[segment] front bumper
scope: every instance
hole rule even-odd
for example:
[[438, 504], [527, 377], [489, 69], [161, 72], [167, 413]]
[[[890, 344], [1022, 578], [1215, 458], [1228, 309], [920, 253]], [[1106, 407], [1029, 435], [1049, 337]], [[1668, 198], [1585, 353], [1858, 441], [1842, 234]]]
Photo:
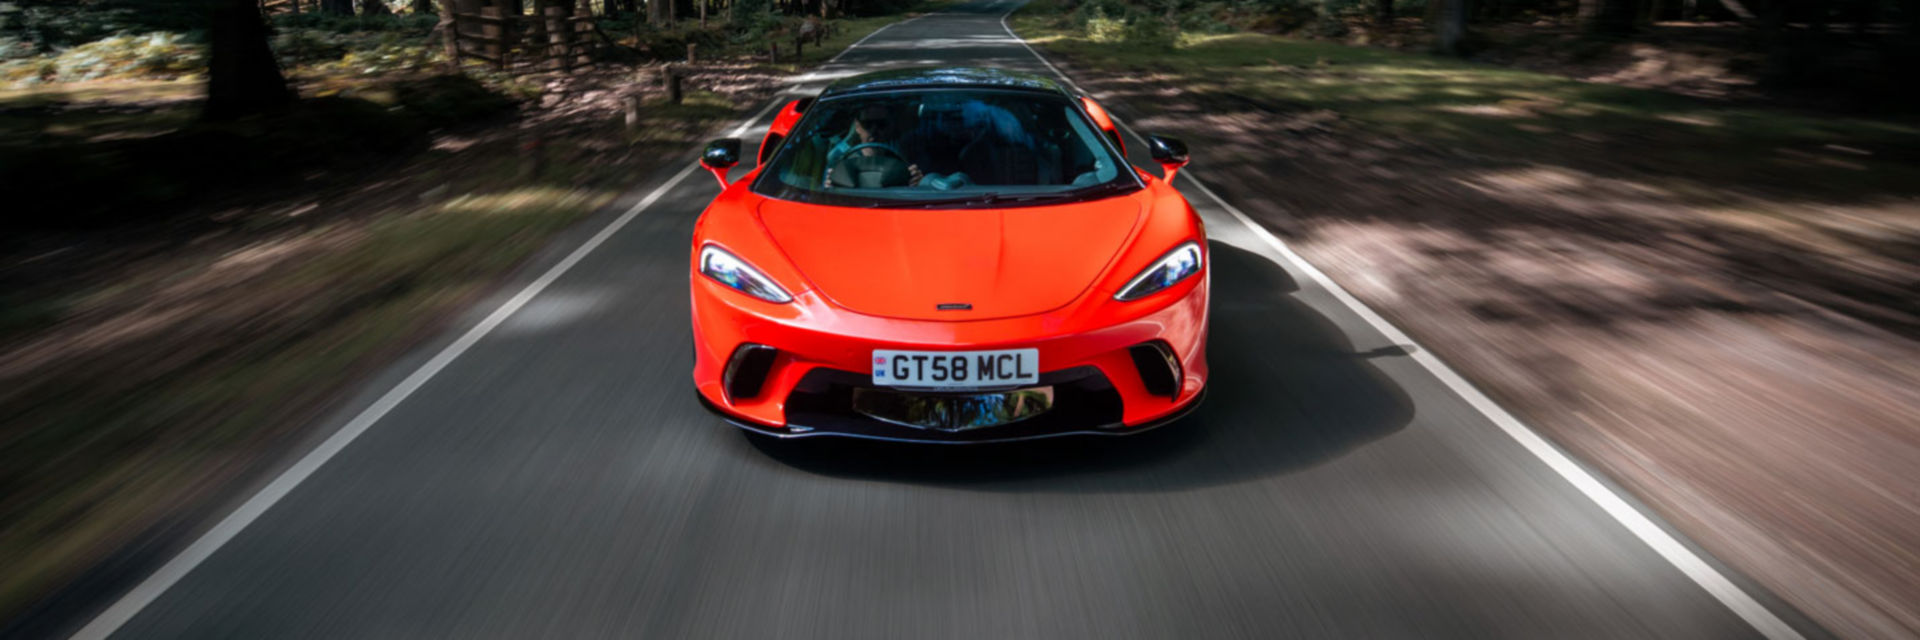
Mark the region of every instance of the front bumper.
[[790, 411], [787, 425], [775, 427], [741, 419], [696, 393], [703, 406], [726, 422], [747, 431], [784, 440], [824, 436], [888, 441], [954, 444], [1012, 442], [1075, 435], [1123, 436], [1151, 430], [1175, 421], [1191, 413], [1204, 399], [1204, 389], [1187, 399], [1173, 411], [1149, 422], [1130, 426], [1117, 422], [1100, 422], [1105, 416], [1118, 416], [1118, 398], [1109, 385], [1082, 370], [1043, 375], [1040, 382], [1056, 389], [1055, 410], [1031, 418], [1008, 424], [957, 431], [916, 428], [880, 420], [849, 410], [853, 389], [870, 388], [856, 373], [817, 369], [818, 375], [794, 401], [799, 409]]
[[[1083, 433], [1110, 435], [1138, 432], [1179, 417], [1196, 406], [1207, 379], [1205, 354], [1208, 289], [1204, 277], [1157, 300], [1131, 304], [1093, 303], [1033, 316], [974, 321], [919, 321], [874, 317], [846, 311], [808, 291], [798, 292], [792, 304], [768, 304], [698, 276], [692, 282], [695, 384], [703, 403], [739, 427], [779, 437], [827, 435], [937, 442], [984, 442]], [[854, 391], [871, 388], [873, 350], [986, 350], [1037, 348], [1042, 369], [1037, 387], [1052, 387], [1054, 395], [1050, 410], [1021, 420], [951, 432], [877, 419], [854, 410]], [[1135, 357], [1141, 345], [1164, 346], [1165, 358]], [[1143, 373], [1146, 361], [1175, 371], [1157, 380]], [[773, 347], [751, 362], [739, 356], [758, 350], [754, 345]], [[743, 372], [752, 372], [754, 384], [734, 385]], [[941, 392], [903, 392], [938, 398]]]

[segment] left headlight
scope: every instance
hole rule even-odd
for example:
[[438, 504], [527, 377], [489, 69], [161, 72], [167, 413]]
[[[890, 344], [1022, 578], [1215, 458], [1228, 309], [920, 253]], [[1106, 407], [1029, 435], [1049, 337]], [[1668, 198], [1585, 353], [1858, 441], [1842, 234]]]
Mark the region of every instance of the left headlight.
[[1203, 253], [1198, 243], [1189, 241], [1173, 249], [1135, 277], [1115, 295], [1115, 300], [1130, 301], [1139, 299], [1165, 289], [1199, 272], [1203, 262]]
[[698, 262], [701, 273], [709, 278], [757, 298], [774, 303], [789, 303], [793, 298], [764, 274], [742, 259], [714, 245], [702, 246]]

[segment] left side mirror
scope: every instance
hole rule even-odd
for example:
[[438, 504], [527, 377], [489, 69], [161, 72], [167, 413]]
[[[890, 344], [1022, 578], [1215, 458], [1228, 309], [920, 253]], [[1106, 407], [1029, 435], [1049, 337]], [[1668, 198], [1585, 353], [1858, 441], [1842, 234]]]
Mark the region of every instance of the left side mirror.
[[1150, 134], [1147, 138], [1150, 156], [1164, 168], [1166, 181], [1171, 182], [1179, 169], [1187, 165], [1190, 158], [1186, 145], [1178, 139]]
[[731, 168], [739, 163], [742, 140], [735, 138], [726, 138], [712, 141], [706, 147], [700, 159], [700, 164], [714, 174], [723, 190], [728, 186], [727, 176]]

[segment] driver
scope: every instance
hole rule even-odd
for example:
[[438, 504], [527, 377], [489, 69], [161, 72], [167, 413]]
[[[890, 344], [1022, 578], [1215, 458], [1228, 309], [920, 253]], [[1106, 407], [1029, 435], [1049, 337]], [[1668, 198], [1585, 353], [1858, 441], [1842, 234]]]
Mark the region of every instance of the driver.
[[[904, 158], [899, 148], [899, 135], [889, 109], [885, 105], [873, 104], [862, 107], [856, 114], [851, 128], [847, 135], [837, 140], [827, 152], [823, 182], [830, 187], [832, 183], [832, 171], [850, 151], [868, 157], [887, 155], [885, 150], [873, 147], [852, 151], [856, 147], [865, 144], [879, 144], [895, 151], [892, 155], [898, 158]], [[908, 163], [909, 186], [918, 186], [924, 175], [918, 164]]]

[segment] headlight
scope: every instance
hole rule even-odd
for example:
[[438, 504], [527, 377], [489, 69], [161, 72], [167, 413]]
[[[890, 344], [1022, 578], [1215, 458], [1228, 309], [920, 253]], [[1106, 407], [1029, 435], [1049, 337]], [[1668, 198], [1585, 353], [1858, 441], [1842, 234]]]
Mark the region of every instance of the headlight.
[[1139, 299], [1167, 288], [1199, 272], [1202, 268], [1203, 252], [1196, 242], [1188, 242], [1175, 248], [1131, 280], [1114, 298], [1120, 301], [1130, 301]]
[[792, 297], [765, 275], [743, 260], [713, 245], [702, 246], [699, 258], [700, 272], [707, 277], [759, 299], [777, 303], [787, 303], [792, 301]]

